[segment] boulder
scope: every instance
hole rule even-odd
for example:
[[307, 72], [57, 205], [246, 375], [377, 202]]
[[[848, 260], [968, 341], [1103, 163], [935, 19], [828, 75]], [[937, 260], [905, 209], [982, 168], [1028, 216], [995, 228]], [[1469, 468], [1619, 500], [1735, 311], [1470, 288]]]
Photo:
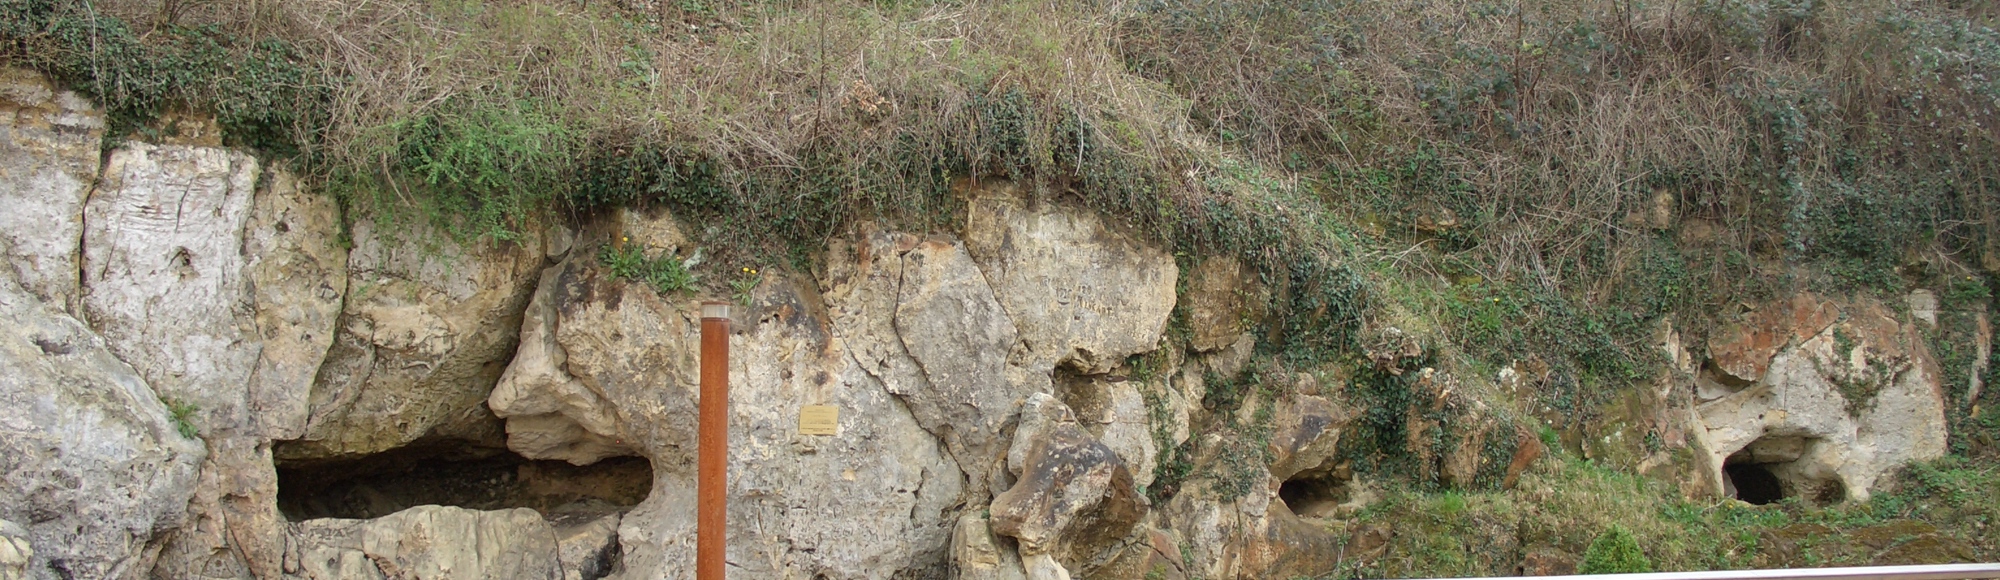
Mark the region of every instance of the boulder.
[[1125, 377], [1105, 375], [1069, 376], [1065, 373], [1058, 373], [1057, 395], [1077, 416], [1078, 423], [1092, 436], [1115, 452], [1132, 473], [1135, 483], [1142, 488], [1152, 484], [1159, 444], [1155, 434], [1152, 413], [1142, 389], [1155, 388]]
[[0, 275], [0, 474], [0, 519], [21, 523], [33, 552], [23, 558], [38, 577], [110, 578], [144, 574], [151, 566], [149, 551], [165, 532], [182, 524], [205, 451], [200, 441], [179, 432], [176, 417], [133, 368], [113, 355], [106, 341], [53, 305], [46, 305], [6, 273]]
[[58, 89], [38, 72], [0, 66], [0, 208], [0, 238], [12, 248], [2, 256], [11, 273], [28, 292], [63, 312], [78, 313], [80, 293], [78, 252], [84, 225], [82, 208], [99, 173], [104, 120], [102, 113], [77, 93]]
[[1082, 429], [1071, 410], [1052, 396], [1038, 393], [1029, 397], [1022, 410], [1022, 418], [1008, 453], [1008, 468], [1019, 480], [994, 498], [991, 508], [993, 532], [1016, 539], [1030, 578], [1038, 577], [1038, 558], [1053, 557], [1061, 566], [1039, 569], [1085, 572], [1108, 549], [1126, 538], [1147, 511], [1146, 501], [1139, 495], [1129, 472], [1117, 455]]
[[295, 557], [286, 560], [286, 573], [292, 577], [315, 580], [380, 579], [440, 580], [453, 579], [536, 580], [562, 580], [555, 535], [545, 520], [535, 511], [523, 508], [494, 511], [478, 511], [446, 506], [420, 506], [371, 520], [319, 519], [298, 523], [295, 530]]

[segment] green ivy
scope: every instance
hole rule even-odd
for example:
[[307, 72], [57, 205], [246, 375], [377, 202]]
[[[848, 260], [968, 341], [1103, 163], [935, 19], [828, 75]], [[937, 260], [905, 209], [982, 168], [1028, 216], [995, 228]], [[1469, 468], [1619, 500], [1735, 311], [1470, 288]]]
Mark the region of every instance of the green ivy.
[[310, 147], [326, 123], [333, 82], [294, 46], [277, 38], [248, 38], [211, 26], [189, 28], [167, 25], [143, 35], [118, 19], [97, 13], [88, 4], [41, 0], [0, 0], [0, 55], [51, 75], [59, 85], [79, 91], [106, 109], [108, 125], [105, 137], [109, 146], [135, 132], [149, 132], [148, 123], [171, 108], [187, 107], [217, 115], [225, 143], [280, 156], [296, 156]]

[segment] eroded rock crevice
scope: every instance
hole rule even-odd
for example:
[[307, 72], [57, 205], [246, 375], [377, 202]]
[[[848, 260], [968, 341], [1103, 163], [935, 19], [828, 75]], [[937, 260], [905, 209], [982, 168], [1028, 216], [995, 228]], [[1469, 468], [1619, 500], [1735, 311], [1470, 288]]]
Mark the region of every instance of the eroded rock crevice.
[[423, 505], [451, 506], [484, 511], [529, 507], [555, 523], [590, 519], [632, 508], [651, 493], [653, 476], [651, 463], [640, 457], [617, 457], [582, 466], [551, 460], [531, 460], [509, 451], [441, 445], [417, 445], [353, 459], [314, 461], [278, 461], [278, 506], [289, 521], [325, 518], [373, 519]]

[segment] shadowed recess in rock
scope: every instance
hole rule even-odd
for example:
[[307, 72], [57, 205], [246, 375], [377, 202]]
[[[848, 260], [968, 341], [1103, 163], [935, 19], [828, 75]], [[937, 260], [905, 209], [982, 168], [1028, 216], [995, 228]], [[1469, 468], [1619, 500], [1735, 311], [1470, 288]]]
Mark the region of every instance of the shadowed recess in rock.
[[1814, 450], [1826, 443], [1822, 439], [1791, 436], [1766, 436], [1730, 456], [1724, 464], [1725, 491], [1737, 499], [1756, 505], [1766, 505], [1794, 498], [1821, 506], [1839, 503], [1847, 499], [1847, 490], [1840, 477], [1814, 460]]
[[1337, 508], [1349, 499], [1348, 480], [1330, 473], [1313, 473], [1309, 472], [1297, 475], [1283, 483], [1279, 490], [1279, 496], [1287, 508], [1300, 517], [1332, 517], [1337, 515]]
[[1725, 466], [1725, 472], [1732, 482], [1736, 498], [1755, 505], [1766, 505], [1780, 501], [1785, 498], [1783, 487], [1778, 478], [1764, 464], [1744, 463], [1733, 463]]
[[612, 458], [582, 467], [563, 462], [529, 460], [506, 450], [414, 446], [350, 460], [278, 463], [278, 506], [288, 519], [298, 521], [319, 518], [376, 518], [419, 505], [444, 505], [484, 511], [525, 507], [536, 510], [555, 523], [626, 510], [643, 500], [651, 491], [653, 473], [649, 461], [636, 457]]

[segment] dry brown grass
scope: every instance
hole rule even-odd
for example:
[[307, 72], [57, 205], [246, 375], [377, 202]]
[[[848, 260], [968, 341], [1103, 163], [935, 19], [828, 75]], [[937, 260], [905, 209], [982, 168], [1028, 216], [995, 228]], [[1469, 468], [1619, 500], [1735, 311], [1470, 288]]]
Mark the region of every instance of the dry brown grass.
[[360, 168], [387, 164], [397, 152], [403, 123], [453, 106], [538, 107], [601, 146], [664, 142], [729, 164], [739, 180], [760, 169], [795, 168], [807, 152], [860, 168], [884, 166], [896, 142], [914, 140], [979, 161], [994, 144], [978, 142], [978, 99], [1019, 92], [1039, 107], [1026, 126], [1027, 149], [1048, 156], [1060, 120], [1116, 127], [1111, 144], [1136, 159], [1162, 160], [1162, 166], [1204, 148], [1186, 130], [1186, 103], [1158, 84], [1126, 72], [1113, 38], [1125, 8], [1078, 2], [974, 2], [900, 6], [863, 2], [749, 5], [709, 12], [585, 2], [468, 2], [452, 0], [259, 0], [247, 11], [225, 2], [119, 0], [102, 8], [131, 22], [219, 25], [256, 34], [272, 34], [315, 49], [338, 82], [320, 152], [339, 163]]
[[[1950, 271], [1999, 254], [2000, 122], [2000, 57], [1992, 8], [1952, 1], [1635, 0], [1309, 0], [1052, 0], [748, 2], [373, 0], [102, 0], [93, 8], [144, 26], [215, 25], [249, 39], [269, 35], [302, 47], [329, 78], [328, 116], [304, 140], [323, 177], [346, 177], [393, 203], [422, 204], [412, 146], [430, 124], [530, 124], [529, 131], [490, 131], [547, 153], [525, 191], [546, 195], [594, 157], [647, 148], [716, 162], [716, 179], [749, 223], [805, 223], [789, 208], [806, 205], [929, 210], [924, 171], [1012, 175], [1054, 189], [1125, 188], [1084, 197], [1148, 231], [1212, 251], [1264, 223], [1284, 223], [1290, 238], [1259, 255], [1282, 266], [1297, 249], [1345, 245], [1362, 259], [1389, 262], [1401, 276], [1521, 285], [1597, 307], [1631, 291], [1624, 283], [1658, 242], [1669, 237], [1701, 284], [1674, 308], [1705, 312], [1765, 290], [1803, 260], [1861, 260], [1874, 276], [1861, 287], [1892, 287], [1904, 247], [1915, 247]], [[1662, 198], [1675, 231], [1662, 233], [1651, 222]], [[1415, 226], [1455, 215], [1460, 225], [1435, 233]], [[841, 208], [806, 230], [865, 213]], [[1371, 236], [1332, 236], [1357, 224]], [[1081, 160], [1084, 136], [1096, 160]]]
[[[1143, 72], [1164, 79], [1195, 102], [1194, 116], [1211, 135], [1239, 135], [1241, 150], [1273, 166], [1302, 155], [1331, 161], [1337, 172], [1367, 172], [1422, 150], [1439, 152], [1441, 169], [1471, 186], [1456, 211], [1477, 213], [1479, 273], [1496, 279], [1524, 277], [1552, 290], [1603, 278], [1600, 255], [1622, 238], [1651, 234], [1627, 218], [1646, 209], [1655, 190], [1669, 189], [1678, 215], [1718, 220], [1729, 230], [1751, 233], [1735, 251], [1775, 256], [1800, 235], [1783, 230], [1784, 209], [1771, 201], [1777, 173], [1811, 191], [1842, 179], [1839, 156], [1863, 149], [1868, 172], [1955, 170], [1972, 177], [2000, 166], [1991, 87], [1977, 86], [1995, 63], [1990, 55], [1947, 51], [1953, 25], [1992, 26], [1992, 10], [1967, 3], [1870, 1], [1831, 3], [1677, 1], [1642, 3], [1618, 0], [1485, 2], [1465, 0], [1407, 0], [1395, 2], [1307, 2], [1295, 14], [1278, 1], [1158, 1], [1159, 11], [1130, 20], [1126, 47]], [[1922, 191], [1935, 205], [1966, 213], [1923, 223], [1936, 237], [1907, 243], [1972, 247], [1994, 237], [1995, 187], [1975, 183], [1962, 191]], [[1800, 127], [1772, 128], [1773, 112], [1757, 109], [1758, 103], [1799, 107]], [[1380, 190], [1364, 188], [1349, 201], [1380, 199]], [[1939, 106], [1910, 104], [1920, 96]], [[1900, 140], [1869, 145], [1869, 138]]]

